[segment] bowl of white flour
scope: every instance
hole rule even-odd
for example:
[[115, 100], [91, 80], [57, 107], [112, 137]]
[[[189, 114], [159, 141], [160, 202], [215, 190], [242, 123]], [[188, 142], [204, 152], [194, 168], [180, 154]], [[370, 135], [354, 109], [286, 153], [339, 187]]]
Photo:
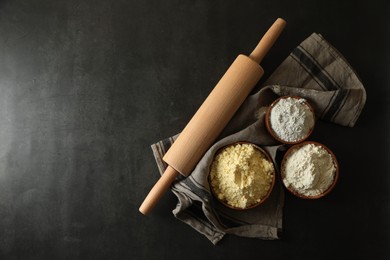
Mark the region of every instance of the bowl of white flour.
[[211, 191], [215, 198], [224, 205], [230, 208], [238, 210], [244, 210], [256, 207], [265, 202], [271, 192], [275, 182], [275, 167], [272, 160], [265, 150], [254, 144], [246, 142], [238, 142], [222, 147], [215, 155], [213, 161], [210, 167], [209, 182]]
[[284, 186], [293, 194], [301, 198], [308, 199], [315, 199], [320, 198], [328, 194], [334, 187], [338, 179], [338, 162], [333, 152], [328, 147], [323, 144], [311, 141], [307, 141], [302, 143], [294, 145], [286, 152], [282, 160], [281, 167], [281, 175]]
[[315, 117], [314, 110], [306, 99], [296, 96], [282, 96], [274, 101], [269, 107], [266, 114], [266, 126], [269, 133], [277, 140], [282, 143], [289, 144], [295, 144], [303, 141], [307, 139], [313, 131], [315, 124]]

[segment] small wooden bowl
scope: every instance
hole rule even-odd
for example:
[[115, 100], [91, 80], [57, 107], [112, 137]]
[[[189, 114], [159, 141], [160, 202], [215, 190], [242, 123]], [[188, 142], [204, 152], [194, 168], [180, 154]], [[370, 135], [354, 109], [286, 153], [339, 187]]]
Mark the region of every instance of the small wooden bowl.
[[[323, 144], [317, 142], [311, 141], [307, 141], [294, 145], [288, 149], [284, 156], [283, 157], [281, 164], [280, 172], [282, 180], [284, 186], [289, 192], [298, 197], [304, 199], [317, 199], [323, 197], [333, 190], [338, 180], [339, 176], [339, 165], [335, 155], [334, 154], [328, 147]], [[291, 152], [307, 144], [312, 144], [323, 147], [331, 156], [336, 170], [335, 170], [333, 182], [325, 191], [320, 194], [312, 196], [307, 196], [300, 193], [296, 191], [292, 188], [291, 187], [287, 187], [284, 182], [285, 176], [285, 164], [288, 157], [290, 156]]]
[[263, 154], [264, 154], [267, 160], [272, 163], [274, 170], [273, 175], [272, 182], [268, 191], [266, 195], [262, 198], [260, 202], [245, 208], [236, 207], [229, 204], [224, 201], [219, 199], [215, 191], [214, 190], [212, 185], [210, 176], [212, 163], [210, 165], [208, 180], [211, 192], [217, 201], [218, 201], [225, 206], [232, 209], [241, 211], [244, 210], [252, 209], [262, 204], [267, 200], [271, 193], [273, 189], [275, 183], [276, 177], [276, 168], [274, 163], [272, 159], [268, 153], [265, 150], [258, 146], [252, 143], [243, 141], [239, 141], [222, 147], [218, 149], [218, 150], [215, 154], [213, 160], [214, 162], [215, 157], [225, 148], [239, 144], [248, 144], [252, 146]]
[[[269, 133], [278, 141], [284, 144], [296, 144], [304, 141], [310, 136], [314, 129], [315, 125], [315, 120], [316, 120], [314, 111], [312, 107], [306, 99], [298, 96], [282, 96], [273, 101], [266, 111], [265, 120], [266, 127]], [[270, 116], [273, 108], [281, 99], [288, 99], [286, 98], [303, 99], [304, 99], [306, 104], [310, 110], [313, 116], [313, 127], [311, 128], [306, 136], [299, 140], [292, 142], [281, 139], [274, 131], [272, 128], [270, 120]]]

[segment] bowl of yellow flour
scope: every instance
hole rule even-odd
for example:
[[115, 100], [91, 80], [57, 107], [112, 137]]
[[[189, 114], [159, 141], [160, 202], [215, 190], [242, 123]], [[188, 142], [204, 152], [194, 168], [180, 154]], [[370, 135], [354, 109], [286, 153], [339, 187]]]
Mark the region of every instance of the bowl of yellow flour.
[[210, 188], [214, 197], [227, 207], [240, 210], [253, 208], [259, 206], [267, 199], [271, 192], [275, 182], [275, 167], [272, 160], [266, 151], [251, 143], [245, 142], [238, 142], [226, 146], [220, 149], [216, 154], [211, 165], [209, 177]]

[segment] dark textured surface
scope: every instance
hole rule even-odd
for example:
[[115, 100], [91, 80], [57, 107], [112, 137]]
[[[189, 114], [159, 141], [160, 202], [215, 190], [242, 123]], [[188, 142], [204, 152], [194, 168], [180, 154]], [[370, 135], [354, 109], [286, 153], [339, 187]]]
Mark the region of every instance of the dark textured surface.
[[[390, 58], [389, 1], [298, 1], [205, 1], [52, 1], [48, 0], [26, 1], [0, 1], [0, 259], [198, 259], [204, 256], [216, 259], [274, 258], [295, 259], [330, 259], [335, 258], [390, 259], [389, 149], [389, 64]], [[177, 200], [168, 192], [150, 216], [145, 217], [138, 213], [138, 207], [159, 176], [150, 148], [150, 144], [180, 131], [239, 52], [248, 54], [268, 27], [278, 16], [285, 18], [288, 24], [280, 39], [262, 64], [266, 71], [265, 78], [286, 57], [293, 48], [313, 32], [319, 32], [346, 57], [362, 79], [368, 95], [366, 106], [355, 128], [345, 128], [321, 122], [312, 139], [328, 144], [337, 154], [341, 167], [339, 184], [329, 196], [315, 202], [299, 200], [287, 194], [285, 210], [283, 239], [279, 241], [266, 241], [228, 236], [215, 246], [189, 227], [173, 218], [171, 212]]]

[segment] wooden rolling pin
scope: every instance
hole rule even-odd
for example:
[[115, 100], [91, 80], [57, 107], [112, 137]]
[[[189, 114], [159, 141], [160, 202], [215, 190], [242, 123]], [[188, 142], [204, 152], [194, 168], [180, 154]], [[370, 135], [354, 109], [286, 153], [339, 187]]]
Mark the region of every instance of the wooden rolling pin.
[[151, 190], [138, 210], [145, 215], [149, 213], [177, 177], [179, 173], [187, 177], [201, 158], [213, 143], [222, 131], [265, 72], [259, 64], [277, 39], [284, 28], [286, 23], [283, 19], [278, 18], [265, 34], [251, 54], [248, 57], [244, 55], [239, 55], [212, 91], [162, 159], [169, 165], [159, 180]]

